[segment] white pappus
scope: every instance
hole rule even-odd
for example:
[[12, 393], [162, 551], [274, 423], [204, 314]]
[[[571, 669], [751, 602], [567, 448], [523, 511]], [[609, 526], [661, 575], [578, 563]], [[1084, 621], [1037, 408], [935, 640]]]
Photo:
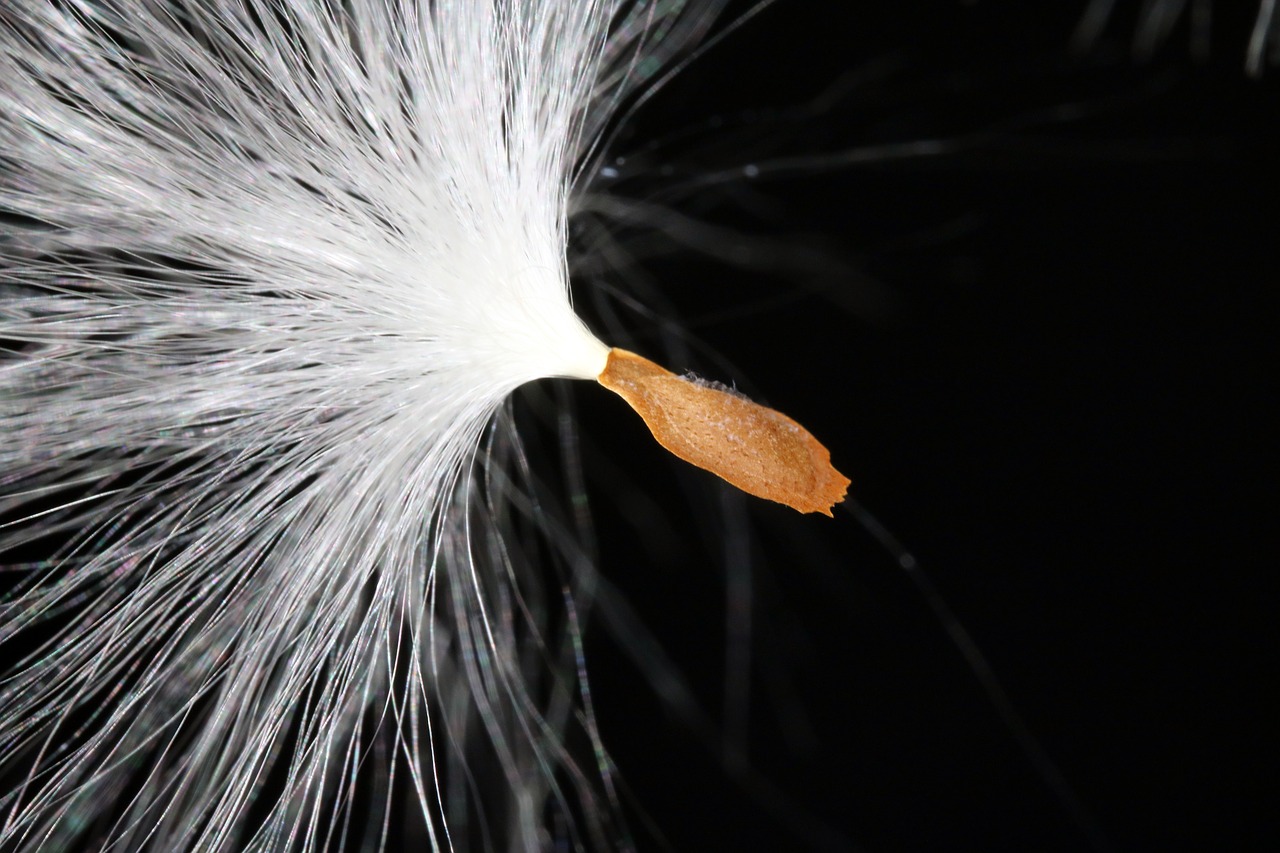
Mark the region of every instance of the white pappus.
[[[521, 497], [518, 441], [498, 413], [513, 388], [544, 376], [596, 377], [607, 352], [570, 309], [564, 246], [573, 195], [606, 126], [703, 34], [721, 4], [559, 0], [450, 3], [427, 0], [72, 0], [7, 3], [0, 12], [0, 550], [6, 569], [0, 636], [11, 662], [0, 688], [0, 845], [3, 849], [244, 850], [380, 849], [417, 836], [439, 849], [537, 849], [557, 839], [592, 848], [627, 846], [575, 663], [573, 619], [545, 616], [556, 600], [508, 532], [507, 516], [538, 511]], [[572, 564], [572, 543], [552, 536], [546, 545]], [[571, 736], [597, 747], [570, 751]]]

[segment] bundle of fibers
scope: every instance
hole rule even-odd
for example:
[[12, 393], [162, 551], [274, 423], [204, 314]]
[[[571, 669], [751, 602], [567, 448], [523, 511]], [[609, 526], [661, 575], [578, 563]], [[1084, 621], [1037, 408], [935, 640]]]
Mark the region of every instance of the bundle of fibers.
[[[0, 695], [0, 848], [7, 850], [541, 849], [555, 843], [602, 850], [629, 843], [580, 670], [578, 598], [591, 576], [578, 543], [537, 500], [504, 405], [516, 387], [547, 376], [597, 378], [610, 352], [575, 316], [568, 297], [566, 234], [575, 199], [588, 185], [603, 133], [690, 50], [721, 4], [616, 0], [59, 0], [20, 0], [0, 7], [0, 553], [5, 569], [0, 632], [6, 667]], [[560, 568], [561, 586], [547, 585], [546, 565]]]

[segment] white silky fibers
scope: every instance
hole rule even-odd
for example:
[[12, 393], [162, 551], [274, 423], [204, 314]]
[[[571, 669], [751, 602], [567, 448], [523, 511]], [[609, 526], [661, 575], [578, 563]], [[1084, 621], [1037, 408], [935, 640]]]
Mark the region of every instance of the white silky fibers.
[[537, 849], [557, 841], [595, 848], [625, 846], [625, 832], [611, 814], [607, 755], [577, 763], [565, 742], [590, 728], [566, 627], [548, 626], [538, 588], [503, 519], [516, 495], [510, 435], [485, 432], [514, 388], [545, 376], [596, 377], [607, 353], [569, 307], [565, 251], [570, 198], [607, 123], [701, 33], [720, 4], [558, 0], [441, 3], [427, 0], [22, 0], [0, 8], [0, 551], [7, 570], [0, 619], [7, 669], [0, 695], [0, 849], [287, 850], [396, 848], [416, 837], [438, 849]]

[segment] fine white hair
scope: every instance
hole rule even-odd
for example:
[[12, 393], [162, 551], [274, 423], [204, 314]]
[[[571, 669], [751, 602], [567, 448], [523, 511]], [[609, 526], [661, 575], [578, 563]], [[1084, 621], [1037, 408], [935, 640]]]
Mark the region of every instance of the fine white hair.
[[[0, 846], [5, 849], [240, 850], [384, 849], [408, 821], [437, 849], [536, 849], [563, 837], [594, 848], [622, 845], [610, 808], [607, 754], [566, 747], [571, 731], [589, 732], [569, 619], [552, 620], [526, 544], [513, 541], [508, 515], [538, 513], [521, 491], [518, 441], [497, 416], [513, 388], [544, 376], [597, 376], [607, 353], [569, 306], [565, 248], [570, 200], [609, 122], [692, 47], [721, 4], [614, 0], [513, 0], [449, 3], [426, 0], [72, 0], [8, 3], [0, 10], [0, 468], [0, 553], [15, 578], [0, 606], [0, 643], [22, 655], [0, 686]], [[572, 564], [572, 544], [551, 537], [549, 546]]]

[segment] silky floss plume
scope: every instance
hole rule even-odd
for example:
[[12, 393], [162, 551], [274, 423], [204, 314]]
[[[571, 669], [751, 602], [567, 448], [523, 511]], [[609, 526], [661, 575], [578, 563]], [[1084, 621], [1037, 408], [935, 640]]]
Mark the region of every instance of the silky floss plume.
[[424, 0], [68, 0], [4, 4], [0, 17], [0, 550], [6, 569], [0, 635], [9, 665], [0, 690], [0, 847], [7, 850], [240, 850], [397, 849], [415, 837], [436, 849], [539, 849], [558, 841], [597, 849], [628, 846], [604, 748], [592, 727], [573, 619], [552, 620], [536, 555], [509, 534], [513, 515], [537, 516], [519, 489], [519, 440], [501, 414], [513, 389], [546, 376], [596, 378], [633, 404], [665, 446], [757, 495], [826, 514], [847, 487], [818, 442], [789, 418], [601, 343], [571, 310], [566, 265], [567, 216], [609, 122], [687, 54], [718, 13], [720, 3], [529, 0], [453, 3]]

